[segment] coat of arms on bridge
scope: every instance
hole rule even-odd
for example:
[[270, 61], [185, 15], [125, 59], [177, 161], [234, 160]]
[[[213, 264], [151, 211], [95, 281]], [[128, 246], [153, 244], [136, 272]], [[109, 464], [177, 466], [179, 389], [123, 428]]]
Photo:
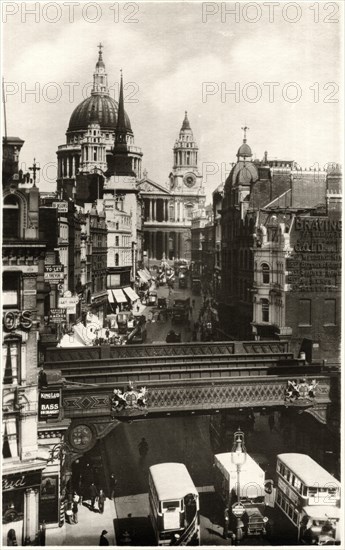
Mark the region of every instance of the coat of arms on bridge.
[[113, 416], [124, 415], [147, 414], [147, 391], [146, 387], [140, 387], [138, 391], [134, 387], [133, 383], [129, 382], [127, 389], [125, 391], [115, 388], [113, 391], [113, 395], [111, 398], [111, 411]]
[[305, 377], [302, 381], [298, 380], [288, 380], [287, 386], [285, 390], [285, 404], [293, 404], [300, 407], [309, 407], [313, 405], [315, 400], [318, 383], [315, 379], [308, 381]]

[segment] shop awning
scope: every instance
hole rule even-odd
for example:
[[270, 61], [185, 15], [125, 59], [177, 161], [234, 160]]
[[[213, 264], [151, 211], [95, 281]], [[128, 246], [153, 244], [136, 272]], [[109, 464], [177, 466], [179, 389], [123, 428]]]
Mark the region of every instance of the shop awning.
[[112, 291], [113, 290], [108, 289], [107, 291], [108, 295], [108, 299], [110, 303], [114, 303], [115, 301], [114, 302], [114, 297]]
[[113, 289], [112, 291], [114, 295], [114, 297], [117, 303], [127, 303], [127, 299], [122, 289]]
[[147, 276], [143, 270], [139, 270], [138, 273], [139, 277], [141, 278], [143, 282], [148, 283], [149, 281], [147, 277]]
[[139, 299], [139, 297], [135, 291], [130, 287], [126, 287], [122, 290], [124, 290], [125, 294], [128, 294], [127, 295], [132, 302], [133, 302]]
[[146, 275], [149, 280], [153, 277], [152, 276], [148, 269], [147, 268], [143, 268], [145, 269], [143, 270], [145, 275]]

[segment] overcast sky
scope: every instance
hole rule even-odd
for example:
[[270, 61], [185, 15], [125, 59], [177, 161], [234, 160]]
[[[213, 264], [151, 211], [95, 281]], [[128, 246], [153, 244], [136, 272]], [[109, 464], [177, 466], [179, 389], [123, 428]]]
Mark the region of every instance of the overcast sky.
[[[118, 83], [121, 67], [127, 84], [125, 107], [131, 121], [136, 143], [143, 149], [143, 167], [148, 170], [148, 177], [161, 184], [167, 181], [172, 165], [172, 149], [186, 110], [200, 151], [200, 168], [204, 173], [208, 197], [225, 176], [224, 172], [235, 159], [243, 137], [242, 126], [248, 125], [248, 142], [257, 158], [262, 158], [266, 149], [268, 156], [296, 160], [302, 167], [342, 160], [342, 43], [342, 2], [319, 3], [318, 12], [315, 2], [281, 3], [275, 7], [253, 2], [237, 3], [160, 2], [88, 3], [75, 2], [74, 10], [63, 3], [38, 4], [36, 17], [25, 12], [35, 4], [9, 3], [3, 7], [3, 73], [7, 95], [7, 134], [25, 139], [20, 159], [28, 168], [35, 156], [43, 169], [40, 189], [46, 191], [54, 188], [57, 146], [65, 143], [65, 134], [72, 111], [84, 98], [82, 90], [91, 80], [97, 58], [97, 44], [101, 41], [104, 46], [103, 55], [110, 85]], [[236, 14], [226, 13], [224, 8], [237, 10]], [[73, 91], [67, 82], [79, 83]], [[37, 95], [26, 93], [36, 87]], [[225, 92], [237, 89], [236, 95]]]

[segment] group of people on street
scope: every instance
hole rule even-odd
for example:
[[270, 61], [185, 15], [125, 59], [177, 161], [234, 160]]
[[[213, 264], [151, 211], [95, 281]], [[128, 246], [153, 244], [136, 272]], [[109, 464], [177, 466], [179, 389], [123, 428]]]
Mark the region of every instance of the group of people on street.
[[87, 500], [90, 500], [90, 510], [97, 511], [95, 506], [97, 501], [98, 507], [98, 512], [103, 515], [106, 496], [102, 488], [98, 490], [95, 484], [91, 483], [88, 491], [88, 495], [83, 496], [79, 496], [74, 490], [74, 494], [68, 494], [66, 506], [66, 519], [69, 524], [78, 524], [78, 516], [79, 504]]

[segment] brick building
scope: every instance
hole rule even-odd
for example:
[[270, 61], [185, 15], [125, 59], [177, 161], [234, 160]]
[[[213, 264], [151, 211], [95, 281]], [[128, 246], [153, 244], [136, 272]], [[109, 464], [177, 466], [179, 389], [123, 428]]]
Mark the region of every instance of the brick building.
[[233, 168], [225, 184], [222, 211], [222, 299], [219, 310], [222, 327], [233, 337], [245, 339], [264, 339], [281, 338], [290, 340], [292, 350], [297, 354], [304, 352], [308, 361], [325, 359], [332, 363], [339, 362], [340, 342], [341, 204], [341, 173], [339, 165], [329, 166], [327, 170], [300, 170], [293, 161], [276, 160], [269, 161], [266, 153], [263, 161], [252, 161], [252, 153], [245, 140], [238, 152], [238, 161]]

